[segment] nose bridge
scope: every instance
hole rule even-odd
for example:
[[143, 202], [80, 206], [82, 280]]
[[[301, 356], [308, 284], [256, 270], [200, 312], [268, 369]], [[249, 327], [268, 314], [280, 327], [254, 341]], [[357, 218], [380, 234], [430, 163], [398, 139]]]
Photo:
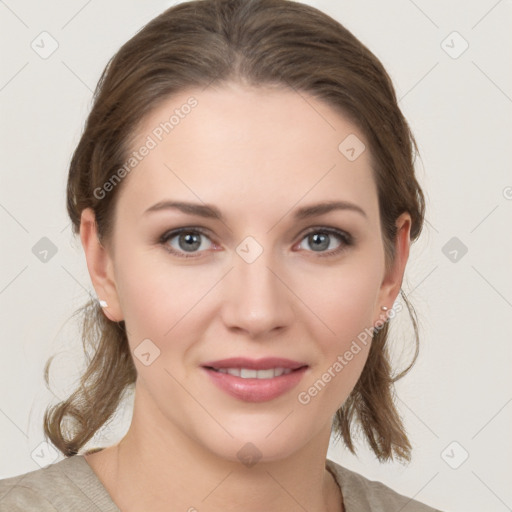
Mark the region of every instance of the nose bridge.
[[234, 258], [234, 267], [229, 277], [229, 290], [227, 303], [224, 304], [224, 319], [227, 325], [245, 330], [253, 335], [271, 330], [289, 324], [293, 318], [291, 301], [291, 296], [280, 278], [279, 271], [271, 250], [266, 250], [253, 237], [248, 237], [237, 248]]

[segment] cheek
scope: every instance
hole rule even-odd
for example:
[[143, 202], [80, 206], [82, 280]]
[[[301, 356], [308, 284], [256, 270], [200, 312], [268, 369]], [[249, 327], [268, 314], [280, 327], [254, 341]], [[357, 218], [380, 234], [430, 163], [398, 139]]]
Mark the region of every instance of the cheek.
[[354, 294], [345, 293], [333, 298], [333, 302], [325, 312], [325, 323], [329, 325], [330, 330], [322, 328], [322, 335], [315, 336], [317, 348], [321, 351], [321, 356], [302, 386], [297, 397], [299, 404], [306, 407], [310, 414], [314, 409], [318, 415], [325, 414], [325, 410], [332, 415], [345, 401], [358, 381], [367, 359], [372, 340], [372, 323], [371, 319], [372, 309], [368, 304], [373, 298], [373, 287], [362, 291], [359, 280], [359, 286], [354, 290]]
[[[308, 293], [308, 305], [322, 321], [314, 324], [316, 326], [312, 334], [321, 353], [321, 358], [309, 377], [301, 388], [298, 402], [304, 405], [311, 404], [320, 411], [322, 407], [333, 412], [344, 402], [357, 382], [366, 362], [371, 344], [374, 310], [379, 291], [381, 278], [377, 262], [364, 262], [362, 258], [356, 264], [343, 267], [331, 272], [323, 287], [312, 288], [308, 280], [302, 281], [302, 285], [317, 291]], [[316, 285], [322, 284], [323, 280], [316, 277]], [[322, 288], [327, 291], [321, 293]]]
[[142, 254], [121, 259], [117, 262], [116, 275], [119, 298], [129, 336], [132, 349], [144, 339], [149, 338], [163, 351], [176, 350], [183, 348], [175, 341], [180, 339], [185, 340], [190, 337], [191, 332], [198, 323], [198, 315], [201, 315], [201, 303], [217, 280], [217, 276], [212, 275], [211, 269], [202, 269], [198, 266], [184, 266], [168, 263], [162, 254]]
[[362, 332], [373, 326], [375, 305], [378, 297], [381, 279], [377, 262], [373, 261], [365, 264], [362, 260], [353, 265], [343, 265], [339, 268], [325, 273], [324, 277], [315, 276], [312, 282], [307, 278], [302, 280], [303, 296], [307, 297], [307, 306], [323, 321], [319, 323], [319, 330], [323, 322], [322, 334], [321, 338], [323, 347], [328, 354], [341, 350]]

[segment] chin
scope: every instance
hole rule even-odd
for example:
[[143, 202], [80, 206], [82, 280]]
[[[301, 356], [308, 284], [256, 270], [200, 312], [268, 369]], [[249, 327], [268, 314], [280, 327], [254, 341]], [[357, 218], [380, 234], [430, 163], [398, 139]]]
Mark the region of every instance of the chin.
[[237, 421], [229, 422], [224, 420], [223, 425], [233, 437], [231, 437], [223, 430], [216, 429], [216, 434], [212, 435], [212, 432], [196, 432], [199, 442], [209, 451], [221, 458], [234, 462], [239, 462], [249, 467], [259, 462], [270, 462], [285, 459], [291, 456], [310, 442], [318, 433], [314, 427], [308, 428], [304, 421], [297, 421], [296, 412], [290, 413], [293, 409], [288, 409], [281, 414], [268, 415], [264, 417], [259, 414], [247, 414], [242, 417], [238, 416]]

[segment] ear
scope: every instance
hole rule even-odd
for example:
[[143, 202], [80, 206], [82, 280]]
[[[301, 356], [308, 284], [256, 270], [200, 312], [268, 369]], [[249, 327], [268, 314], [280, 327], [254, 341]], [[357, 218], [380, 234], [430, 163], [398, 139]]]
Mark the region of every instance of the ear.
[[409, 256], [410, 246], [410, 231], [412, 221], [409, 212], [404, 212], [398, 218], [395, 224], [397, 228], [395, 244], [395, 258], [392, 266], [386, 273], [382, 282], [377, 301], [376, 308], [375, 317], [379, 317], [379, 320], [384, 321], [388, 318], [388, 312], [383, 311], [380, 307], [385, 306], [391, 309], [400, 291], [407, 262]]
[[107, 306], [102, 308], [105, 315], [111, 320], [117, 322], [123, 320], [123, 317], [119, 302], [114, 276], [112, 259], [108, 249], [100, 243], [97, 231], [97, 226], [94, 212], [91, 208], [87, 208], [82, 211], [80, 226], [80, 237], [85, 254], [89, 273], [98, 298], [106, 302]]

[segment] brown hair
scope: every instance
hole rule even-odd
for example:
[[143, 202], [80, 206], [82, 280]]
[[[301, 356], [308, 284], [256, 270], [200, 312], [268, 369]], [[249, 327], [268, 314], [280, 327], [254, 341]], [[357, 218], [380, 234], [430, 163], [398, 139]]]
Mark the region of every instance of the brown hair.
[[[93, 105], [81, 138], [70, 163], [67, 191], [67, 207], [75, 235], [79, 233], [81, 211], [89, 207], [94, 210], [100, 241], [107, 243], [112, 230], [114, 206], [122, 183], [99, 199], [95, 194], [125, 163], [133, 138], [140, 121], [171, 95], [191, 87], [205, 87], [212, 83], [240, 82], [245, 84], [282, 86], [305, 92], [337, 109], [360, 128], [368, 142], [377, 189], [387, 269], [393, 263], [396, 232], [395, 222], [401, 213], [408, 212], [412, 217], [411, 240], [416, 240], [421, 232], [424, 216], [424, 196], [414, 174], [416, 142], [399, 108], [391, 80], [377, 57], [338, 22], [315, 8], [289, 0], [197, 0], [179, 4], [167, 10], [150, 22], [120, 49], [107, 65], [96, 88]], [[53, 444], [66, 456], [76, 454], [115, 413], [127, 386], [135, 382], [137, 375], [129, 347], [124, 322], [113, 322], [106, 318], [97, 302], [90, 300], [79, 312], [83, 312], [82, 341], [87, 355], [89, 346], [95, 350], [78, 388], [68, 399], [47, 409], [44, 418], [44, 431]], [[353, 391], [334, 417], [333, 428], [354, 453], [353, 434], [358, 425], [378, 458], [383, 461], [394, 457], [409, 460], [411, 447], [393, 401], [393, 382], [408, 371], [417, 357], [419, 338], [415, 311], [401, 290], [414, 326], [415, 350], [413, 361], [401, 374], [393, 376], [387, 349], [388, 323], [375, 331], [367, 362]], [[51, 357], [44, 368], [47, 385]]]

